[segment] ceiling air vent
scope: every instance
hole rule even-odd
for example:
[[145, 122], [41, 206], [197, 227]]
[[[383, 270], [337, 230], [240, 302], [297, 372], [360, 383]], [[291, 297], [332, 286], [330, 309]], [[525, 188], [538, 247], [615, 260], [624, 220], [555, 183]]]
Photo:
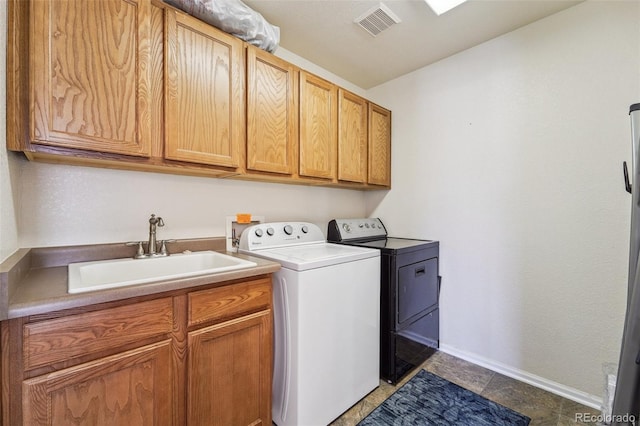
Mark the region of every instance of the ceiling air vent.
[[354, 23], [356, 23], [374, 37], [391, 26], [401, 22], [400, 18], [391, 11], [387, 6], [382, 3], [378, 6], [366, 12], [362, 15], [354, 20]]

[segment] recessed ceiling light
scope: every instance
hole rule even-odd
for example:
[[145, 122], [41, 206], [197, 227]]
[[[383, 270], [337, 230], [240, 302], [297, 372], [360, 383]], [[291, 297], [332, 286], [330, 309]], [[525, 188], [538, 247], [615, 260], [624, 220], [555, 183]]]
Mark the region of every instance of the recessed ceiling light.
[[440, 15], [452, 9], [465, 2], [467, 0], [424, 0], [436, 14], [436, 15]]

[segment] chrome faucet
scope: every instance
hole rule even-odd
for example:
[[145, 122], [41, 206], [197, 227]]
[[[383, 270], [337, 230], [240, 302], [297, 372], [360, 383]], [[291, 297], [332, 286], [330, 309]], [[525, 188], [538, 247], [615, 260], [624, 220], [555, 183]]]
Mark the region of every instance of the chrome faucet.
[[163, 219], [160, 217], [156, 217], [154, 213], [149, 220], [149, 234], [148, 245], [147, 249], [148, 251], [147, 255], [151, 257], [156, 256], [157, 247], [156, 236], [156, 227], [163, 227], [164, 225]]
[[157, 227], [164, 227], [164, 222], [162, 218], [153, 214], [152, 214], [149, 220], [149, 236], [147, 244], [147, 253], [144, 252], [143, 241], [125, 243], [129, 246], [137, 245], [137, 251], [134, 258], [139, 259], [144, 258], [164, 256], [168, 256], [169, 254], [166, 248], [166, 243], [174, 242], [176, 240], [161, 240], [160, 243], [161, 247], [158, 253], [156, 235]]

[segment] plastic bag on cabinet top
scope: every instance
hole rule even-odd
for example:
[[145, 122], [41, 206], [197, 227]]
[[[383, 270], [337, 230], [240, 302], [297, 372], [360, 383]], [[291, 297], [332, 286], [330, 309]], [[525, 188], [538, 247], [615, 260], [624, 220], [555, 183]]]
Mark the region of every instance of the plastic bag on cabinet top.
[[279, 45], [280, 31], [279, 27], [269, 24], [261, 14], [255, 11], [239, 0], [165, 0], [163, 1], [201, 20], [266, 51], [273, 53]]

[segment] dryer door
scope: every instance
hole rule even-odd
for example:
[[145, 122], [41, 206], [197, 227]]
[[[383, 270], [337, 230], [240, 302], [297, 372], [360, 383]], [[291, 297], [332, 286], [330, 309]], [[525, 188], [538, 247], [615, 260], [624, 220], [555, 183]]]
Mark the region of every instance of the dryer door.
[[435, 305], [438, 301], [438, 263], [437, 258], [431, 258], [415, 263], [400, 267], [398, 273], [397, 323], [399, 326]]

